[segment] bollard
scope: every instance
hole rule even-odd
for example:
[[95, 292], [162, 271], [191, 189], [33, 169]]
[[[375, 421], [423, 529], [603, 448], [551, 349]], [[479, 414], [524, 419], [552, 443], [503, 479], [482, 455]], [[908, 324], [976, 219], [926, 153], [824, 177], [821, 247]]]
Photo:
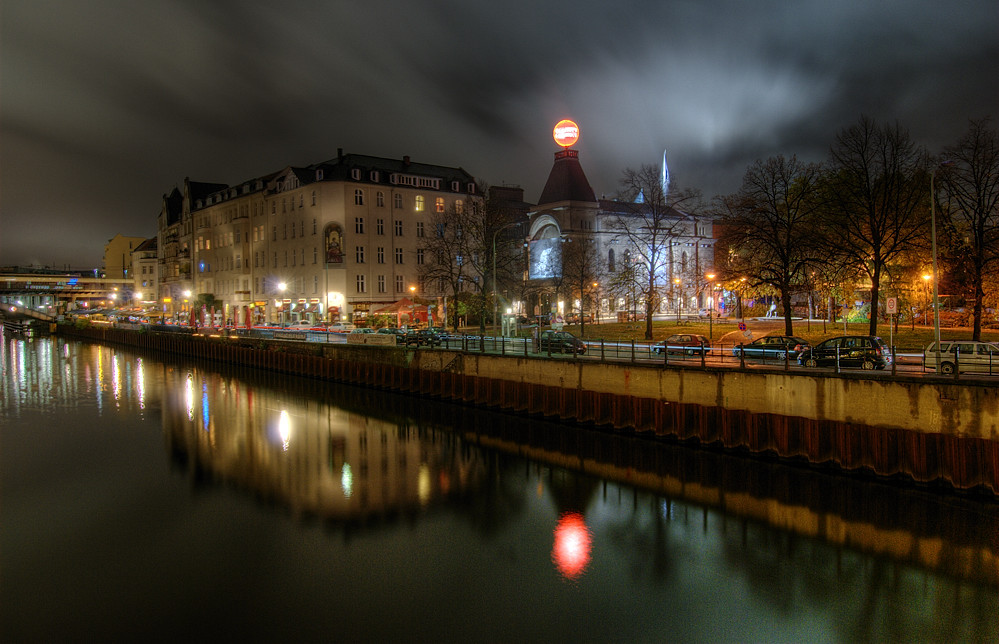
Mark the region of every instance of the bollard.
[[896, 366], [897, 362], [896, 355], [896, 347], [893, 345], [891, 348], [892, 368], [891, 373], [893, 376], [896, 375]]
[[604, 341], [602, 338], [600, 341], [601, 359], [601, 361], [604, 361], [605, 357], [605, 348]]
[[700, 360], [702, 369], [705, 365], [705, 363], [706, 353], [705, 348], [703, 342], [701, 342], [700, 345], [700, 356], [701, 360]]

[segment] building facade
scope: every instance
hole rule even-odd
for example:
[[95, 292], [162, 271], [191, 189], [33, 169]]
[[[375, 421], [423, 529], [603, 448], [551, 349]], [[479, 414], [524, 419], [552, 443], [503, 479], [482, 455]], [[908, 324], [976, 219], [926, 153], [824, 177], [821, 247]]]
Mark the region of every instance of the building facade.
[[[658, 238], [652, 242], [648, 214], [652, 204], [597, 198], [583, 171], [577, 149], [564, 149], [555, 153], [554, 163], [537, 205], [529, 214], [531, 222], [528, 238], [529, 254], [529, 280], [558, 285], [562, 277], [562, 247], [567, 243], [585, 244], [593, 256], [594, 292], [601, 315], [613, 315], [619, 312], [642, 310], [645, 299], [638, 295], [640, 288], [629, 288], [628, 268], [646, 262], [631, 275], [648, 275], [649, 244], [657, 244], [653, 269], [659, 287], [657, 312], [695, 311], [713, 305], [711, 277], [714, 265], [714, 241], [711, 217], [694, 215], [670, 208], [656, 222]], [[565, 315], [580, 306], [581, 294], [564, 291], [546, 299], [542, 290], [533, 313]]]
[[232, 322], [261, 324], [297, 321], [361, 322], [374, 310], [407, 297], [436, 298], [434, 284], [420, 284], [421, 239], [430, 234], [429, 216], [481, 198], [474, 176], [459, 168], [412, 162], [408, 156], [398, 160], [339, 152], [335, 159], [304, 167], [291, 167], [232, 186], [185, 181], [184, 190], [165, 195], [159, 219], [160, 277], [159, 297], [166, 305], [168, 317], [185, 318], [189, 310], [213, 308]]

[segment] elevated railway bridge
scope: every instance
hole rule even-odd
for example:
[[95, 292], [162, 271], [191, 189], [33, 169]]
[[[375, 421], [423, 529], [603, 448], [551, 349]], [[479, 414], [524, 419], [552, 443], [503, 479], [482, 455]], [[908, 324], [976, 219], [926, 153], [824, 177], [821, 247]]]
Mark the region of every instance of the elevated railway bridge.
[[0, 306], [9, 313], [14, 306], [20, 313], [41, 319], [57, 316], [71, 310], [112, 308], [128, 305], [134, 283], [133, 279], [112, 279], [74, 272], [60, 273], [48, 272], [0, 271]]

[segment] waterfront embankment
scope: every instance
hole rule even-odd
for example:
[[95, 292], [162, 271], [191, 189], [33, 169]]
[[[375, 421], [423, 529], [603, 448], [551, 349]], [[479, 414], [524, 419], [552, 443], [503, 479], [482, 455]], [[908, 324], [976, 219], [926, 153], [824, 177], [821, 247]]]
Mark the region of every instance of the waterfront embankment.
[[957, 490], [999, 496], [999, 383], [877, 373], [788, 372], [780, 369], [702, 367], [698, 365], [648, 365], [610, 361], [560, 359], [538, 356], [504, 356], [477, 352], [200, 336], [61, 325], [56, 331], [72, 336], [212, 361], [327, 380], [388, 389], [614, 429], [651, 433], [665, 438], [834, 467], [922, 484], [940, 484]]

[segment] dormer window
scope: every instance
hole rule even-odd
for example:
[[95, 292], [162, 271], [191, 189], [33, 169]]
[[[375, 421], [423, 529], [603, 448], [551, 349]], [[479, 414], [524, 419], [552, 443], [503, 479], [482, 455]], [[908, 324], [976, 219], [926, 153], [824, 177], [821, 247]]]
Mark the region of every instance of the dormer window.
[[377, 171], [371, 171], [369, 175], [369, 177], [370, 181], [375, 182], [379, 182], [380, 176], [379, 172]]
[[474, 182], [468, 184], [468, 193], [471, 194], [475, 194], [476, 191]]
[[317, 169], [316, 172], [316, 181], [322, 181], [324, 177], [324, 173], [323, 169]]
[[460, 182], [458, 181], [452, 181], [451, 186], [451, 190], [454, 192], [459, 192], [460, 190]]
[[361, 173], [359, 169], [352, 169], [351, 172], [351, 178], [356, 181], [359, 181], [361, 177]]

